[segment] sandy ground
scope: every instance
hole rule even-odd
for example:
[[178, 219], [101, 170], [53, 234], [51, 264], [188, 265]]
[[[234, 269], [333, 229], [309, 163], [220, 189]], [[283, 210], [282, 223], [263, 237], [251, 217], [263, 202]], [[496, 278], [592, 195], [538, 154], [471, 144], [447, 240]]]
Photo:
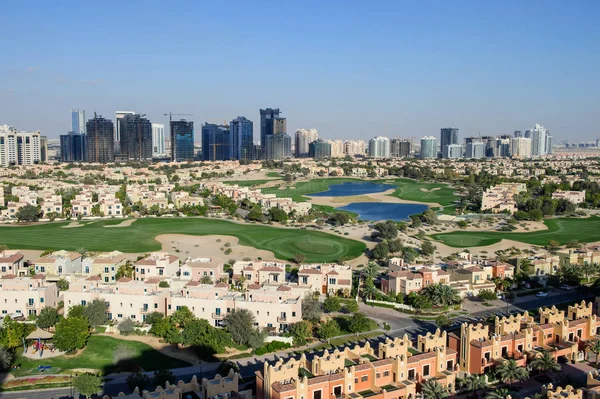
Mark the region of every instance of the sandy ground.
[[430, 189], [420, 188], [420, 191], [425, 192], [433, 192], [441, 189], [438, 187], [437, 187]]
[[[183, 260], [188, 257], [214, 257], [222, 259], [226, 262], [230, 259], [241, 260], [246, 257], [253, 259], [260, 257], [264, 259], [276, 259], [272, 251], [260, 250], [249, 246], [239, 245], [238, 238], [231, 236], [214, 235], [208, 236], [196, 236], [173, 234], [167, 235], [161, 235], [155, 238], [161, 243], [163, 250], [178, 256]], [[233, 251], [228, 256], [224, 252], [228, 247]], [[229, 247], [225, 245], [229, 242]]]
[[127, 227], [133, 224], [137, 219], [127, 219], [116, 225], [111, 225], [103, 226], [106, 228], [112, 228]]
[[79, 222], [75, 221], [74, 222], [70, 222], [69, 224], [65, 226], [60, 226], [63, 228], [75, 228], [83, 226], [85, 224], [80, 224]]
[[[391, 189], [386, 191], [378, 193], [374, 193], [366, 195], [336, 197], [326, 196], [308, 196], [311, 203], [319, 205], [325, 205], [337, 207], [345, 205], [354, 202], [381, 202], [394, 203], [417, 204], [424, 204], [430, 207], [440, 207], [441, 204], [424, 202], [412, 201], [406, 200], [391, 196], [395, 191], [395, 189]], [[368, 198], [368, 200], [364, 199]]]
[[166, 355], [167, 356], [182, 360], [191, 364], [196, 365], [200, 363], [199, 359], [192, 348], [182, 348], [162, 342], [160, 342], [159, 338], [149, 335], [140, 335], [142, 336], [134, 335], [126, 336], [104, 333], [99, 335], [117, 338], [122, 340], [142, 342], [150, 346], [154, 349]]

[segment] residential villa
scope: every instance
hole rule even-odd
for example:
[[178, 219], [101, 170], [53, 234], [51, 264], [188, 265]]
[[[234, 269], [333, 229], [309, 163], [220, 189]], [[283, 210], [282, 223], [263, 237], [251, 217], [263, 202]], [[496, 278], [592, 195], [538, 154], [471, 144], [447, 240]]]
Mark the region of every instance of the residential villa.
[[25, 266], [24, 259], [24, 255], [17, 250], [5, 250], [0, 253], [0, 276], [13, 275], [20, 277], [29, 275], [29, 268]]
[[3, 275], [0, 281], [0, 312], [3, 318], [8, 315], [13, 316], [23, 315], [25, 318], [29, 315], [37, 315], [45, 307], [57, 307], [59, 292], [56, 284], [52, 282], [47, 281], [46, 276], [42, 274], [38, 274], [30, 277], [18, 277], [14, 275]]
[[579, 204], [585, 202], [585, 196], [586, 192], [585, 190], [581, 191], [568, 191], [556, 190], [552, 195], [552, 199], [563, 199], [571, 202], [574, 204]]
[[55, 251], [37, 259], [33, 262], [35, 273], [40, 273], [45, 274], [49, 277], [63, 276], [82, 273], [82, 257], [80, 253], [61, 250], [59, 251]]
[[134, 264], [135, 268], [135, 281], [142, 281], [151, 278], [159, 278], [166, 279], [175, 276], [179, 270], [179, 259], [177, 256], [171, 255], [166, 252], [155, 252], [138, 261]]
[[512, 214], [517, 210], [514, 196], [522, 192], [526, 192], [527, 188], [525, 183], [502, 183], [502, 184], [491, 187], [483, 192], [481, 210], [484, 211], [489, 210], [494, 213], [508, 212]]
[[199, 281], [204, 277], [208, 276], [213, 283], [218, 282], [225, 277], [229, 280], [228, 274], [224, 272], [224, 263], [221, 259], [209, 257], [200, 257], [196, 258], [188, 258], [179, 268], [179, 278], [183, 280], [195, 280]]
[[84, 258], [82, 262], [82, 269], [81, 273], [85, 276], [100, 276], [100, 281], [107, 283], [115, 283], [117, 273], [120, 267], [126, 264], [127, 260], [127, 256], [119, 251], [111, 251], [113, 252], [99, 253]]

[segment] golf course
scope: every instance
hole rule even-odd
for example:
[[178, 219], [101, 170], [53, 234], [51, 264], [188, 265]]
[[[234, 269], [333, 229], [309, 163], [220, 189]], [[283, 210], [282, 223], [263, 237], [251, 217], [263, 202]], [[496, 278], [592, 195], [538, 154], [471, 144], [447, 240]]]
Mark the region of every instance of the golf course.
[[[391, 196], [410, 201], [421, 202], [438, 203], [443, 206], [453, 204], [458, 198], [454, 193], [454, 189], [443, 183], [431, 183], [419, 182], [408, 179], [380, 179], [376, 180], [369, 180], [370, 183], [383, 183], [393, 185], [397, 187], [395, 191]], [[366, 182], [365, 180], [349, 178], [324, 178], [320, 179], [314, 179], [307, 182], [296, 182], [293, 188], [288, 188], [282, 189], [278, 186], [261, 189], [264, 194], [274, 194], [280, 197], [291, 197], [293, 201], [302, 202], [311, 200], [305, 195], [324, 192], [328, 190], [330, 186], [340, 184], [347, 182]]]
[[512, 233], [514, 232], [460, 231], [430, 235], [433, 239], [441, 242], [449, 246], [458, 248], [484, 246], [491, 245], [505, 239], [541, 246], [545, 245], [551, 240], [556, 241], [563, 245], [570, 240], [578, 240], [579, 242], [586, 243], [600, 241], [600, 217], [595, 216], [588, 218], [564, 218], [548, 219], [543, 222], [549, 229], [540, 231]]
[[83, 247], [90, 251], [108, 251], [117, 250], [128, 253], [148, 252], [161, 250], [161, 244], [154, 238], [161, 234], [206, 235], [225, 235], [237, 237], [240, 244], [271, 251], [280, 259], [291, 260], [297, 254], [305, 255], [305, 262], [326, 262], [357, 258], [366, 248], [365, 243], [321, 232], [297, 229], [288, 229], [252, 224], [240, 224], [222, 220], [198, 218], [146, 218], [137, 220], [129, 226], [108, 228], [104, 226], [119, 225], [124, 220], [110, 220], [89, 222], [85, 221], [75, 228], [65, 228], [69, 222], [50, 223], [24, 226], [0, 226], [0, 243], [15, 249], [55, 249], [74, 250]]

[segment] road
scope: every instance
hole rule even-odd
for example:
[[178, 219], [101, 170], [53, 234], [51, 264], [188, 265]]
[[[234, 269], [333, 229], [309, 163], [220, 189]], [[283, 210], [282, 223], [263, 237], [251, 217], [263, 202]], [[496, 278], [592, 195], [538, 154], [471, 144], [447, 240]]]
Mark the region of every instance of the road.
[[[579, 301], [590, 296], [573, 291], [550, 290], [548, 297], [540, 298], [534, 296], [518, 297], [512, 302], [506, 302], [502, 300], [491, 301], [491, 307], [482, 306], [481, 302], [466, 300], [463, 306], [469, 313], [454, 319], [456, 323], [472, 322], [479, 318], [484, 319], [493, 314], [500, 316], [513, 312], [518, 312], [573, 301]], [[360, 310], [382, 325], [385, 321], [391, 328], [387, 335], [391, 337], [399, 337], [405, 334], [415, 338], [417, 334], [424, 334], [435, 331], [437, 327], [433, 322], [414, 319], [407, 314], [400, 313], [392, 309], [370, 306], [360, 303]], [[0, 393], [0, 399], [69, 399], [69, 388], [60, 388], [51, 390]], [[279, 353], [237, 360], [241, 376], [247, 379], [253, 376], [256, 371], [262, 368], [264, 360], [274, 362], [280, 358], [287, 359], [294, 353]], [[199, 377], [213, 378], [219, 365], [218, 363], [203, 363], [202, 366], [194, 366], [172, 370], [178, 380], [189, 381], [194, 374]], [[105, 384], [103, 394], [115, 396], [121, 392], [130, 392], [125, 381], [127, 375], [117, 375]], [[149, 372], [147, 375], [151, 377], [153, 373]], [[314, 352], [308, 349], [308, 353]]]

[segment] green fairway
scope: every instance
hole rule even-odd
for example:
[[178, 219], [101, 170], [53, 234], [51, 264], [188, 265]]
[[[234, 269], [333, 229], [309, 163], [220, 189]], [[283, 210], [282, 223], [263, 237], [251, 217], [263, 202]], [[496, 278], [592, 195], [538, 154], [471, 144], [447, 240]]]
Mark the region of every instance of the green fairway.
[[581, 242], [591, 242], [600, 241], [600, 217], [591, 217], [586, 219], [570, 218], [565, 218], [549, 219], [544, 222], [547, 226], [548, 230], [533, 232], [524, 232], [520, 233], [506, 232], [479, 232], [459, 231], [447, 233], [433, 234], [432, 238], [452, 247], [466, 247], [485, 246], [494, 244], [503, 239], [507, 239], [526, 243], [534, 245], [546, 245], [549, 240], [554, 240], [564, 245], [568, 240], [577, 240]]
[[263, 179], [261, 180], [249, 180], [229, 181], [225, 181], [222, 183], [229, 185], [237, 185], [241, 187], [250, 187], [264, 184], [268, 182], [278, 180], [276, 179]]
[[82, 352], [74, 356], [61, 356], [54, 358], [41, 360], [22, 357], [22, 349], [18, 349], [18, 357], [15, 361], [16, 364], [21, 364], [21, 368], [10, 372], [16, 376], [24, 376], [43, 373], [37, 371], [38, 365], [52, 366], [52, 370], [46, 373], [62, 373], [70, 369], [85, 368], [101, 370], [105, 374], [115, 371], [114, 354], [117, 347], [127, 347], [135, 357], [128, 363], [142, 367], [146, 371], [153, 371], [163, 368], [170, 369], [191, 366], [187, 362], [164, 355], [145, 343], [134, 341], [127, 341], [105, 336], [94, 336], [90, 337], [87, 345]]
[[352, 178], [323, 178], [321, 179], [316, 179], [306, 182], [297, 182], [293, 188], [279, 189], [279, 186], [261, 189], [263, 193], [275, 194], [279, 197], [291, 197], [294, 201], [301, 202], [310, 200], [306, 195], [327, 191], [331, 185], [341, 184], [347, 182], [362, 182], [383, 183], [397, 186], [396, 191], [390, 195], [409, 201], [437, 203], [441, 205], [452, 205], [458, 198], [454, 193], [454, 189], [443, 183], [429, 183], [419, 182], [408, 179], [392, 179], [364, 180]]
[[120, 224], [123, 220], [111, 220], [92, 222], [80, 227], [62, 228], [70, 223], [65, 222], [13, 227], [5, 226], [0, 227], [0, 243], [16, 249], [58, 249], [73, 250], [83, 247], [91, 251], [107, 251], [118, 250], [123, 252], [134, 253], [157, 251], [161, 249], [160, 243], [154, 238], [162, 234], [206, 235], [226, 235], [238, 237], [240, 244], [271, 251], [280, 259], [292, 260], [295, 254], [304, 254], [306, 262], [327, 262], [355, 258], [362, 254], [366, 247], [364, 243], [321, 232], [297, 229], [286, 229], [254, 224], [240, 224], [222, 220], [195, 218], [146, 218], [136, 220], [131, 226], [110, 228], [103, 226]]

